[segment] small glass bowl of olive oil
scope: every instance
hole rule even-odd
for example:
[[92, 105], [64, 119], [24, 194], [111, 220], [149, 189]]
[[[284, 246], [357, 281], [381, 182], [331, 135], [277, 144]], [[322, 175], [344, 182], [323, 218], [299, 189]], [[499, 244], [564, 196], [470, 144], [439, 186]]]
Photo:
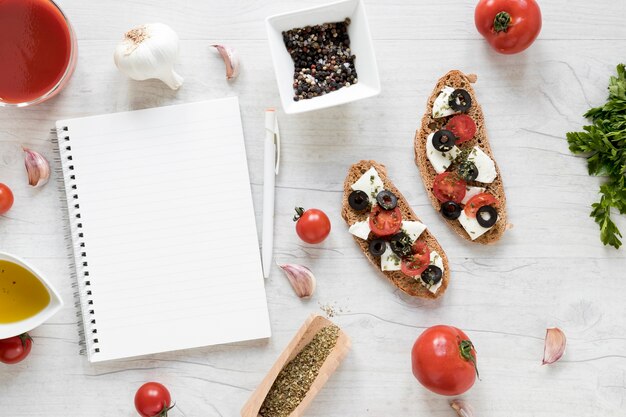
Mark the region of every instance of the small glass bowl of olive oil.
[[11, 337], [28, 331], [40, 325], [61, 309], [63, 303], [59, 295], [43, 277], [39, 272], [18, 257], [0, 251], [0, 339]]

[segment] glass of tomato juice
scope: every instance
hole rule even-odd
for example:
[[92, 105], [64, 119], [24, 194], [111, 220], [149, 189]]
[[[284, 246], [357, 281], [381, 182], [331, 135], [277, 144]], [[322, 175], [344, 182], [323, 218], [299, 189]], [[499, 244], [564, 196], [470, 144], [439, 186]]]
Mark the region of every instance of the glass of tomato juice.
[[15, 107], [23, 107], [40, 103], [52, 97], [62, 90], [74, 71], [77, 55], [77, 40], [69, 21], [59, 7], [51, 0], [0, 0], [0, 106]]

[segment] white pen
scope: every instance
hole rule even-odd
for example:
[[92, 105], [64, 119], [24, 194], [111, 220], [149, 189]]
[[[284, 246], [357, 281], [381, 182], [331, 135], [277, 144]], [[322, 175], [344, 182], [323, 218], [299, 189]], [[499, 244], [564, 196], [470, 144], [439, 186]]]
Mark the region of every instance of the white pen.
[[268, 278], [271, 270], [273, 246], [273, 235], [275, 187], [275, 177], [278, 173], [280, 158], [280, 136], [275, 109], [267, 109], [265, 112], [265, 133], [264, 156], [263, 208], [262, 254], [263, 273], [265, 278]]

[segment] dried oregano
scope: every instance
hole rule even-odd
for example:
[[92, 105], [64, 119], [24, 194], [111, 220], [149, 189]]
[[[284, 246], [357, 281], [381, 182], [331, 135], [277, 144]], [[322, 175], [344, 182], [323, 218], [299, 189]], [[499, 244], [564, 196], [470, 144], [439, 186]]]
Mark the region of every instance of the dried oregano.
[[322, 328], [307, 345], [280, 371], [264, 401], [259, 412], [261, 417], [288, 417], [303, 400], [319, 373], [320, 369], [336, 344], [339, 334], [339, 329], [335, 324]]

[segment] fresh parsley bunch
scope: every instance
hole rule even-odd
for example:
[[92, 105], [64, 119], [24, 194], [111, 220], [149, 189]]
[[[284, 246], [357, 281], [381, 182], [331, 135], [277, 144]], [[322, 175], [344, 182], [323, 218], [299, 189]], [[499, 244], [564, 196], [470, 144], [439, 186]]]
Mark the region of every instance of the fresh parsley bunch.
[[590, 109], [583, 117], [589, 118], [593, 124], [582, 127], [583, 131], [566, 133], [570, 151], [575, 154], [586, 154], [588, 159], [588, 170], [590, 175], [607, 176], [607, 182], [600, 186], [601, 200], [593, 205], [591, 215], [600, 228], [601, 239], [604, 244], [619, 248], [622, 243], [620, 239], [622, 235], [611, 218], [611, 208], [615, 209], [621, 214], [626, 214], [626, 72], [624, 64], [619, 64], [617, 68], [617, 77], [611, 77], [609, 83], [609, 99], [603, 106]]

